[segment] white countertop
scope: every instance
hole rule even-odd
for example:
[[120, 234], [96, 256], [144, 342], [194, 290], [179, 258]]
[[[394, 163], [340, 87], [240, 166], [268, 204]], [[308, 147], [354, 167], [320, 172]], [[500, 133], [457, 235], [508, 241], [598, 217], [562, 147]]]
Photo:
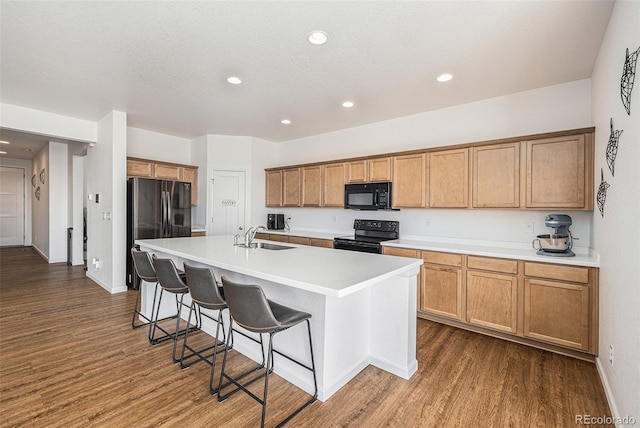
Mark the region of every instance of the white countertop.
[[353, 231], [347, 232], [324, 232], [308, 230], [295, 230], [291, 231], [281, 230], [271, 230], [261, 230], [259, 233], [273, 234], [278, 235], [288, 236], [305, 237], [318, 239], [322, 239], [333, 240], [336, 236], [353, 235]]
[[[284, 250], [250, 249], [234, 246], [232, 236], [204, 236], [164, 239], [140, 240], [134, 241], [141, 247], [228, 270], [332, 297], [340, 298], [366, 288], [385, 279], [415, 270], [423, 263], [421, 259], [390, 256], [283, 243], [282, 244], [293, 248]], [[253, 242], [261, 242], [258, 238]]]
[[529, 249], [516, 246], [512, 247], [501, 247], [499, 243], [494, 245], [487, 245], [441, 242], [436, 241], [420, 240], [398, 239], [399, 240], [386, 241], [382, 243], [383, 246], [407, 248], [443, 252], [511, 259], [548, 263], [560, 264], [591, 267], [599, 267], [599, 255], [591, 250], [585, 249], [585, 251], [578, 253], [573, 257], [558, 257], [538, 255], [534, 249], [530, 248]]

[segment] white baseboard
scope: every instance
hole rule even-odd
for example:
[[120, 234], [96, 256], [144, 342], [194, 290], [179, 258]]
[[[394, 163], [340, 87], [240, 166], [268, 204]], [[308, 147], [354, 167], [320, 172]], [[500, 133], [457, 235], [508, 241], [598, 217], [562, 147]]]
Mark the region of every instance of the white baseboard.
[[[600, 357], [596, 357], [596, 367], [601, 379], [605, 392], [606, 397], [614, 420], [619, 420], [620, 415], [609, 383], [601, 361], [602, 361]], [[616, 424], [616, 427], [620, 427], [623, 425]]]
[[125, 286], [122, 286], [113, 288], [108, 284], [105, 283], [91, 274], [88, 270], [86, 276], [90, 279], [95, 282], [108, 292], [111, 294], [119, 293], [121, 292], [125, 292], [129, 289]]

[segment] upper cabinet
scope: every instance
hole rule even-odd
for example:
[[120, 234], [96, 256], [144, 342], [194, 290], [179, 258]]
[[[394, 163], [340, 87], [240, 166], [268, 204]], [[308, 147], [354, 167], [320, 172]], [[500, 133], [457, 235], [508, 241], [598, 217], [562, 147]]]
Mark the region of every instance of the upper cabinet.
[[520, 206], [520, 142], [476, 147], [471, 148], [472, 166], [472, 207], [477, 208], [515, 208]]
[[266, 171], [266, 207], [277, 207], [282, 206], [282, 192], [283, 188], [282, 186], [283, 182], [282, 178], [283, 174], [282, 170]]
[[321, 166], [323, 167], [322, 177], [322, 207], [344, 207], [344, 196], [345, 174], [345, 163], [334, 163]]
[[198, 166], [176, 164], [165, 162], [134, 158], [127, 158], [127, 178], [132, 177], [139, 177], [180, 181], [191, 183], [191, 205], [196, 206], [198, 201], [197, 198], [197, 190]]
[[302, 192], [302, 206], [309, 207], [320, 207], [322, 198], [322, 167], [318, 165], [301, 168]]
[[[344, 183], [388, 181], [393, 183], [393, 208], [462, 208], [551, 209], [593, 210], [594, 188], [593, 166], [594, 128], [586, 128], [529, 136], [466, 144], [445, 149], [439, 147], [379, 156], [293, 166], [266, 170], [267, 191], [266, 206], [344, 207]], [[146, 172], [150, 167], [142, 163], [129, 166]]]
[[300, 193], [301, 183], [300, 176], [301, 178], [301, 168], [289, 168], [283, 170], [283, 206], [301, 206], [301, 197]]
[[392, 157], [379, 157], [381, 158], [363, 159], [357, 160], [346, 163], [347, 169], [347, 183], [367, 182], [386, 181], [390, 181], [392, 178]]
[[564, 208], [593, 209], [593, 193], [592, 189], [593, 177], [592, 144], [587, 144], [587, 136], [582, 134], [563, 137], [550, 138], [526, 142], [526, 208]]
[[458, 149], [433, 152], [429, 153], [429, 207], [438, 208], [464, 208], [468, 206], [469, 172], [469, 149]]
[[393, 185], [392, 189], [393, 207], [397, 208], [408, 207], [425, 207], [426, 203], [426, 153], [420, 153], [393, 157]]

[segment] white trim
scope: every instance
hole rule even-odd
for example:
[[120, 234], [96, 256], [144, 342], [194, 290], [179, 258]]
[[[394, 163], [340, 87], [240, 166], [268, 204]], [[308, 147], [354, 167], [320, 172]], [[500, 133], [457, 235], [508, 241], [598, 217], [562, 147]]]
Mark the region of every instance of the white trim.
[[[606, 374], [601, 362], [602, 361], [600, 357], [596, 357], [595, 362], [598, 373], [600, 376], [605, 393], [611, 412], [613, 420], [615, 421], [619, 420], [620, 415], [615, 401], [613, 392], [607, 379]], [[622, 425], [616, 423], [616, 427], [622, 427]]]
[[91, 274], [91, 273], [87, 271], [86, 276], [104, 289], [111, 294], [122, 293], [120, 292], [125, 292], [128, 290], [127, 286], [123, 286], [112, 288], [107, 284]]

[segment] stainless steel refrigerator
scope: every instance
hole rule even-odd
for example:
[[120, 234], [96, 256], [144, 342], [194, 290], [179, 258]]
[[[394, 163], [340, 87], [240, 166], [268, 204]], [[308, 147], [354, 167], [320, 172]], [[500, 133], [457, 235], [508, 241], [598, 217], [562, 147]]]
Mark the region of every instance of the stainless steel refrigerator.
[[135, 277], [135, 271], [130, 251], [136, 239], [148, 239], [182, 237], [191, 236], [191, 184], [184, 182], [143, 178], [134, 177], [127, 181], [127, 285], [132, 288], [137, 288], [138, 284]]

